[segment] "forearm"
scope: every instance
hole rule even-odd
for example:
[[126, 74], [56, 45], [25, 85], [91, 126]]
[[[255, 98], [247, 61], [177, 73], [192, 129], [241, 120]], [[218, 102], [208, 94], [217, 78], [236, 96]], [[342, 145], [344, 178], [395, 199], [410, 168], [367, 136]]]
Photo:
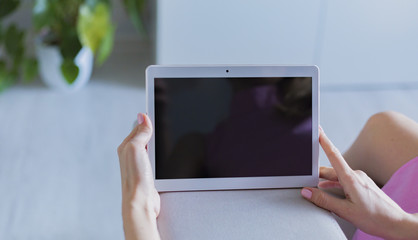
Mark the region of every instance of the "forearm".
[[403, 239], [407, 240], [412, 239], [418, 239], [418, 214], [406, 214], [405, 218], [401, 221], [396, 224], [399, 225], [395, 228], [398, 229], [390, 235], [392, 235], [391, 239]]
[[405, 231], [405, 238], [403, 239], [418, 239], [418, 214], [408, 214], [407, 220], [406, 221], [404, 225]]
[[133, 209], [128, 210], [124, 208], [123, 215], [123, 221], [125, 236], [125, 240], [159, 240], [160, 238], [158, 231], [156, 218], [150, 214], [146, 211], [140, 211]]

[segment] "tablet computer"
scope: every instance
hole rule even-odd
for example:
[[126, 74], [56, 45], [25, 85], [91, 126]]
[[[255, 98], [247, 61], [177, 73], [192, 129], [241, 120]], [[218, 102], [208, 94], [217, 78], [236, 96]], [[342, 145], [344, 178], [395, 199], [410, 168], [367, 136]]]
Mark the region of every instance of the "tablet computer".
[[158, 192], [208, 190], [284, 188], [290, 188], [308, 186], [316, 186], [318, 182], [318, 159], [319, 147], [318, 136], [319, 114], [319, 69], [315, 66], [285, 66], [269, 65], [265, 66], [241, 65], [223, 66], [219, 65], [177, 66], [154, 66], [146, 68], [147, 113], [154, 125], [154, 133], [148, 145], [148, 151], [155, 179], [155, 184]]

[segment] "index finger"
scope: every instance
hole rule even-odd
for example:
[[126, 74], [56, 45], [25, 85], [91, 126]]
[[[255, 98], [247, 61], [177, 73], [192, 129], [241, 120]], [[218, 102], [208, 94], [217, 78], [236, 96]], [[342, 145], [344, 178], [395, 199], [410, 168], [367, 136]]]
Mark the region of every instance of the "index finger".
[[328, 138], [322, 129], [321, 127], [319, 130], [319, 141], [331, 164], [335, 170], [339, 179], [344, 178], [349, 175], [351, 174], [352, 170], [348, 165], [339, 151]]

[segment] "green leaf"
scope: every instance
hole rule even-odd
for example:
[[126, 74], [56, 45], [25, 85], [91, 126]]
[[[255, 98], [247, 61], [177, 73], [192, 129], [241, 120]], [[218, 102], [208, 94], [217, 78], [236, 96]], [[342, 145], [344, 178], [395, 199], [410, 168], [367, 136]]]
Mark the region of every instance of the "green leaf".
[[48, 0], [36, 0], [32, 11], [32, 16], [33, 24], [36, 30], [39, 30], [50, 22], [52, 15], [50, 11], [50, 5]]
[[112, 50], [114, 41], [114, 30], [116, 30], [112, 27], [108, 32], [105, 37], [102, 41], [99, 47], [97, 56], [98, 62], [99, 65], [103, 64], [110, 54]]
[[76, 79], [78, 75], [79, 71], [79, 69], [74, 63], [73, 59], [64, 59], [63, 63], [61, 65], [61, 71], [64, 77], [68, 84], [72, 84]]
[[[3, 84], [8, 73], [7, 71], [6, 62], [4, 60], [0, 60], [0, 85]], [[1, 90], [1, 86], [0, 88]]]
[[125, 10], [126, 10], [131, 20], [135, 27], [140, 33], [144, 33], [145, 31], [142, 20], [141, 15], [144, 11], [145, 7], [145, 0], [123, 0], [125, 6]]
[[3, 41], [4, 35], [3, 30], [3, 26], [1, 21], [0, 24], [0, 45]]
[[19, 5], [19, 1], [17, 0], [1, 0], [0, 5], [0, 19], [12, 13]]
[[56, 40], [60, 41], [62, 32], [68, 31], [70, 29], [75, 29], [76, 24], [78, 16], [79, 6], [86, 0], [35, 0], [35, 3], [32, 12], [33, 21], [36, 31], [46, 28], [51, 35], [56, 35]]
[[77, 33], [74, 29], [70, 29], [62, 33], [62, 39], [60, 43], [59, 44], [60, 52], [64, 59], [74, 59], [82, 48], [81, 44], [78, 38]]
[[89, 47], [95, 54], [103, 40], [109, 33], [112, 29], [113, 27], [111, 22], [109, 6], [103, 2], [99, 2], [93, 7], [87, 4], [81, 5], [79, 11], [79, 17], [77, 25], [77, 29], [79, 38], [82, 45]]
[[6, 89], [7, 88], [6, 79], [7, 75], [4, 73], [3, 72], [3, 68], [2, 70], [0, 66], [0, 93]]
[[2, 91], [13, 84], [16, 80], [17, 78], [17, 74], [13, 72], [9, 72], [7, 68], [6, 62], [2, 60], [0, 60], [0, 92]]
[[23, 46], [24, 38], [24, 32], [19, 30], [16, 26], [15, 24], [11, 24], [6, 31], [4, 37], [5, 48], [9, 55], [13, 56], [18, 57], [23, 55], [24, 45]]
[[25, 82], [29, 82], [30, 81], [38, 75], [38, 63], [36, 59], [32, 58], [27, 58], [29, 59], [25, 59], [23, 63], [23, 78]]
[[12, 64], [11, 73], [12, 71], [13, 75], [18, 75], [19, 70], [24, 54], [24, 32], [19, 30], [14, 24], [11, 24], [6, 31], [4, 37], [4, 43], [6, 51], [8, 54], [8, 58], [11, 60]]

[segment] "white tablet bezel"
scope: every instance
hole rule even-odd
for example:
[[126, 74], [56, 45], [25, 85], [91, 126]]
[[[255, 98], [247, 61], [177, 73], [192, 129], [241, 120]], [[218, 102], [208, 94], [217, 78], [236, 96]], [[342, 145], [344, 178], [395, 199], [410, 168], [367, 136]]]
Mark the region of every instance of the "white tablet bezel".
[[283, 188], [294, 188], [308, 186], [317, 186], [319, 179], [318, 163], [319, 157], [319, 144], [318, 137], [319, 115], [319, 70], [317, 66], [293, 66], [271, 65], [187, 65], [177, 66], [151, 65], [146, 70], [146, 91], [147, 113], [155, 127], [154, 110], [154, 78], [213, 78], [217, 77], [221, 78], [234, 77], [312, 77], [312, 175], [294, 176], [254, 177], [250, 177], [208, 178], [167, 179], [155, 179], [155, 135], [153, 135], [148, 144], [148, 152], [152, 167], [156, 187], [159, 192], [174, 191], [222, 190], [233, 189], [260, 189]]

